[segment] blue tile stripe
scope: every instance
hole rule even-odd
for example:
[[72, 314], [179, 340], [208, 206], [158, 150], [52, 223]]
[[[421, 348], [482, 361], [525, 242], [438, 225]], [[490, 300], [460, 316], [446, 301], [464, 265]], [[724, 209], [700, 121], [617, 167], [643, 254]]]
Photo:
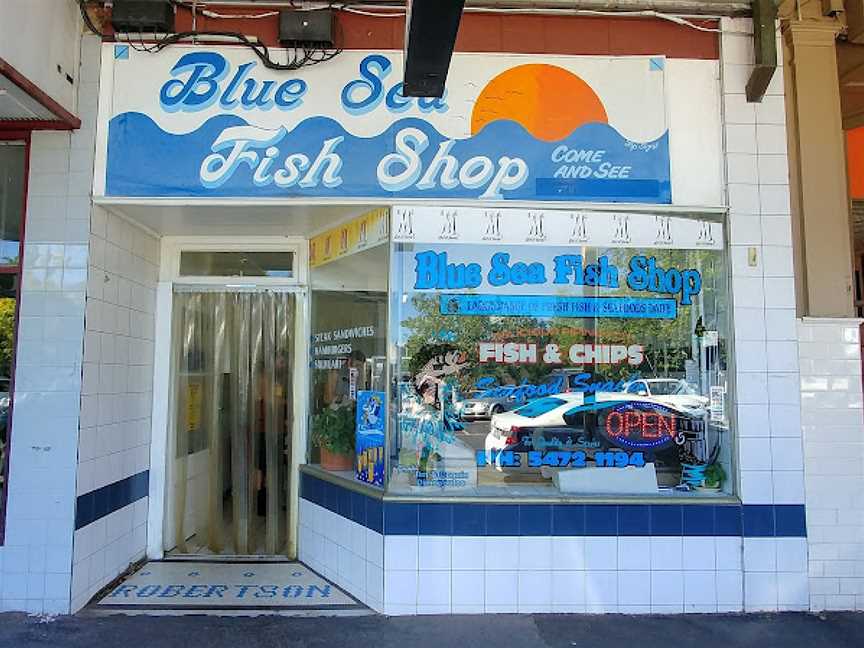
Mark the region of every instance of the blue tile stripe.
[[147, 470], [77, 497], [76, 506], [76, 531], [148, 495], [149, 489], [149, 470]]
[[301, 497], [385, 535], [522, 536], [550, 535], [555, 536], [685, 536], [806, 537], [805, 505], [674, 504], [540, 504], [408, 503], [385, 501], [355, 492], [307, 473], [301, 473]]

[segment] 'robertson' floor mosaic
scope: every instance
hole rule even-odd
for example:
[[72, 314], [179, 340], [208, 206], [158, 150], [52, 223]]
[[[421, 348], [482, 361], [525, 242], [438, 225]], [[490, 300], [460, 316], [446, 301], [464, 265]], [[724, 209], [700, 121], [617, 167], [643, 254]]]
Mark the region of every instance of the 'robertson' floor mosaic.
[[216, 562], [160, 561], [147, 564], [115, 588], [96, 605], [102, 608], [118, 608], [174, 610], [215, 610], [256, 609], [331, 610], [366, 609], [341, 590], [301, 564], [292, 562], [256, 562], [236, 563]]

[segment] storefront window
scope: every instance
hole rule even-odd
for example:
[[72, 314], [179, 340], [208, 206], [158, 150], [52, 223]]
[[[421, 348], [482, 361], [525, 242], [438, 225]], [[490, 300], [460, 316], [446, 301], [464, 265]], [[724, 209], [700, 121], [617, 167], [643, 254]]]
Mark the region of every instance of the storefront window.
[[0, 538], [2, 538], [2, 522], [6, 497], [6, 476], [8, 472], [8, 455], [12, 392], [11, 386], [15, 345], [17, 301], [20, 276], [21, 225], [23, 221], [25, 198], [26, 150], [24, 144], [0, 142]]
[[[384, 486], [386, 399], [387, 272], [389, 257], [385, 227], [377, 247], [352, 251], [339, 258], [330, 260], [313, 254], [310, 276], [312, 289], [310, 354], [311, 372], [309, 462], [374, 486]], [[312, 241], [313, 252], [318, 241]]]
[[461, 210], [396, 211], [393, 224], [391, 327], [396, 340], [396, 411], [390, 430], [390, 492], [408, 494], [485, 496], [580, 495], [706, 495], [729, 492], [731, 468], [727, 366], [729, 319], [727, 265], [721, 224], [704, 219], [640, 214]]

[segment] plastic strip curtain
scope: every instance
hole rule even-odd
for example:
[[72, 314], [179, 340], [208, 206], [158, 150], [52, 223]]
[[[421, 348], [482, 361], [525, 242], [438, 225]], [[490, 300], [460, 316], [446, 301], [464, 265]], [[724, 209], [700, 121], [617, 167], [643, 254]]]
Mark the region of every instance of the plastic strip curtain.
[[[293, 294], [282, 292], [209, 292], [176, 294], [174, 332], [177, 399], [176, 420], [175, 521], [177, 551], [188, 553], [191, 535], [198, 535], [212, 553], [255, 554], [275, 554], [285, 551], [288, 533], [290, 497], [291, 431], [293, 422], [292, 391], [293, 352], [292, 341], [296, 306]], [[198, 465], [206, 469], [205, 482], [195, 475]], [[202, 498], [201, 483], [207, 488]], [[198, 457], [206, 451], [206, 460]], [[191, 440], [197, 434], [197, 444]]]
[[[276, 545], [284, 543], [279, 550], [283, 553], [288, 553], [289, 526], [292, 518], [288, 513], [291, 502], [291, 478], [290, 471], [292, 463], [291, 455], [293, 424], [293, 386], [294, 354], [290, 346], [295, 323], [295, 312], [296, 304], [294, 298], [284, 299], [277, 295], [274, 303], [275, 327], [274, 331], [275, 363], [274, 379], [275, 399], [275, 413], [274, 434], [269, 437], [273, 439], [273, 454], [277, 459], [282, 475], [281, 489], [274, 470], [271, 476], [271, 481], [268, 485], [268, 543], [272, 542]], [[272, 515], [270, 511], [283, 506], [285, 511], [284, 520], [280, 521], [278, 515]]]

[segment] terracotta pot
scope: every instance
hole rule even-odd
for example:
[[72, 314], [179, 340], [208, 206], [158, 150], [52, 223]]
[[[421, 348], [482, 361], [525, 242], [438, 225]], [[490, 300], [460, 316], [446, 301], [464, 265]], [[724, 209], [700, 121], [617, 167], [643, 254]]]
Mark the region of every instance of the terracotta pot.
[[321, 461], [321, 467], [326, 470], [337, 471], [347, 471], [353, 469], [353, 455], [337, 454], [331, 452], [322, 446], [320, 449]]

